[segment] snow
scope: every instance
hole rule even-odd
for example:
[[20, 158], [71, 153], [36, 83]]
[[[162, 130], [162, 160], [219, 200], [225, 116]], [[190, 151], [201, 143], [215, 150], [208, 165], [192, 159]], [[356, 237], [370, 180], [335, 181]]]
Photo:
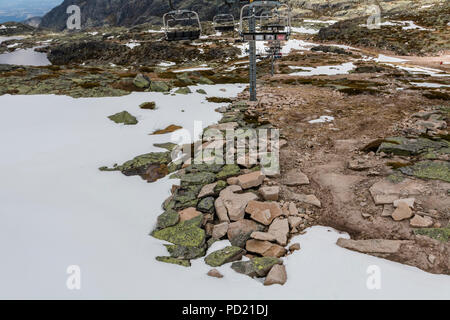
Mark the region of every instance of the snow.
[[437, 83], [425, 82], [410, 82], [410, 84], [411, 84], [418, 87], [434, 88], [449, 87], [450, 87], [450, 85], [441, 84]]
[[20, 40], [24, 38], [24, 37], [11, 36], [5, 37], [1, 37], [0, 35], [0, 44], [5, 41], [12, 40]]
[[[99, 172], [98, 167], [122, 162], [142, 153], [160, 150], [152, 144], [170, 141], [170, 135], [151, 136], [147, 134], [171, 124], [180, 125], [192, 132], [193, 120], [202, 120], [204, 127], [219, 120], [220, 115], [213, 110], [221, 104], [207, 103], [204, 95], [196, 94], [171, 96], [160, 93], [134, 93], [126, 97], [73, 99], [65, 96], [0, 96], [0, 103], [5, 118], [15, 120], [4, 122], [0, 128], [0, 143], [4, 156], [0, 160], [0, 248], [3, 257], [0, 266], [0, 298], [83, 299], [294, 299], [398, 299], [403, 298], [450, 299], [450, 277], [430, 274], [415, 268], [346, 250], [335, 245], [337, 238], [349, 236], [325, 227], [314, 227], [291, 241], [301, 243], [301, 250], [284, 259], [289, 279], [285, 286], [264, 287], [260, 282], [232, 271], [229, 264], [218, 268], [225, 277], [221, 279], [208, 277], [206, 273], [211, 269], [201, 259], [192, 261], [192, 268], [187, 268], [156, 262], [155, 256], [167, 254], [162, 242], [148, 235], [161, 211], [161, 202], [170, 195], [170, 187], [179, 181], [165, 178], [149, 185], [138, 177], [127, 177], [117, 172]], [[232, 97], [242, 90], [244, 85], [202, 85], [191, 89], [203, 88], [212, 96]], [[140, 122], [135, 126], [124, 126], [113, 123], [107, 116], [125, 109], [137, 117]], [[67, 266], [78, 265], [81, 269], [81, 291], [66, 289]], [[367, 290], [367, 267], [377, 265], [381, 272], [381, 290]], [[154, 100], [159, 108], [151, 111], [139, 109], [139, 103]], [[226, 246], [228, 241], [219, 241], [210, 251]]]
[[200, 71], [211, 70], [214, 68], [209, 67], [205, 64], [203, 64], [196, 67], [183, 69], [175, 70], [171, 71], [175, 73], [189, 72]]
[[310, 28], [302, 27], [293, 27], [291, 28], [292, 32], [296, 33], [311, 34], [318, 34], [319, 32], [319, 30]]
[[139, 42], [133, 41], [131, 41], [125, 44], [125, 46], [129, 47], [131, 49], [132, 49], [141, 45]]
[[307, 121], [311, 124], [319, 123], [332, 122], [334, 119], [334, 117], [330, 116], [320, 116], [318, 119]]
[[315, 23], [319, 24], [320, 23], [329, 24], [333, 24], [337, 23], [337, 20], [323, 20], [309, 19], [305, 19], [304, 22], [311, 23]]
[[[419, 26], [417, 25], [412, 21], [386, 21], [379, 24], [381, 26], [402, 26], [402, 29], [405, 30], [411, 30], [416, 29], [424, 31], [426, 30], [430, 30], [432, 29], [427, 29]], [[358, 26], [362, 27], [366, 27], [367, 29], [367, 25], [365, 24], [361, 24]]]
[[347, 74], [356, 67], [352, 62], [347, 62], [349, 63], [344, 63], [340, 65], [325, 66], [311, 67], [305, 67], [289, 66], [290, 69], [300, 69], [303, 71], [291, 73], [290, 72], [289, 76], [301, 76], [324, 75], [338, 75]]
[[394, 57], [387, 56], [382, 54], [379, 54], [378, 58], [373, 58], [374, 61], [382, 63], [383, 62], [392, 62], [397, 63], [407, 62], [408, 60], [398, 58]]
[[0, 54], [0, 64], [26, 65], [29, 66], [45, 66], [51, 64], [47, 57], [46, 53], [38, 52], [34, 51], [34, 47], [30, 49], [24, 49], [16, 50], [12, 52]]
[[174, 66], [177, 64], [173, 62], [168, 61], [170, 62], [160, 62], [158, 65], [158, 66], [163, 67], [169, 67]]

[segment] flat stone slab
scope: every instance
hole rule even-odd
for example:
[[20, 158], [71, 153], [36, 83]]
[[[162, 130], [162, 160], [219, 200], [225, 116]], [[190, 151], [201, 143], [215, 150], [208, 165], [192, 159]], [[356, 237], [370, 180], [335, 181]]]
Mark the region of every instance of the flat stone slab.
[[414, 243], [413, 241], [403, 240], [389, 240], [381, 239], [359, 240], [355, 240], [339, 238], [337, 242], [338, 246], [351, 250], [356, 251], [363, 253], [371, 253], [388, 254], [392, 254], [398, 252], [402, 244]]

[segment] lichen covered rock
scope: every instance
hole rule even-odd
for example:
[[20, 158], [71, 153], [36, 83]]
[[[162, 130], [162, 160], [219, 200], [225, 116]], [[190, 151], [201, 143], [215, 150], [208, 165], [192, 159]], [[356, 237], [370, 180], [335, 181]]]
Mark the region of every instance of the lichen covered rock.
[[158, 229], [162, 229], [176, 225], [179, 221], [179, 213], [173, 210], [168, 210], [158, 216], [157, 220], [157, 224], [156, 228]]
[[231, 266], [232, 269], [239, 273], [247, 275], [251, 277], [265, 277], [270, 270], [271, 270], [274, 265], [283, 263], [280, 259], [272, 257], [259, 257], [251, 259], [250, 261], [244, 261], [234, 262]]
[[205, 258], [205, 262], [209, 265], [213, 267], [217, 267], [223, 265], [223, 264], [235, 261], [240, 260], [242, 257], [246, 252], [246, 251], [239, 247], [233, 246], [229, 246], [225, 248], [214, 252], [210, 254]]
[[156, 259], [157, 261], [166, 263], [175, 264], [180, 266], [189, 267], [191, 266], [191, 264], [189, 260], [184, 260], [178, 259], [171, 257], [160, 256], [156, 257]]
[[126, 111], [122, 111], [122, 112], [117, 113], [108, 117], [108, 118], [116, 123], [121, 124], [130, 125], [134, 125], [138, 123], [138, 121], [136, 118]]
[[205, 242], [205, 231], [192, 221], [184, 221], [174, 226], [166, 228], [161, 230], [157, 230], [152, 233], [152, 236], [158, 239], [167, 241], [177, 245], [185, 246], [190, 247], [198, 247], [202, 246]]

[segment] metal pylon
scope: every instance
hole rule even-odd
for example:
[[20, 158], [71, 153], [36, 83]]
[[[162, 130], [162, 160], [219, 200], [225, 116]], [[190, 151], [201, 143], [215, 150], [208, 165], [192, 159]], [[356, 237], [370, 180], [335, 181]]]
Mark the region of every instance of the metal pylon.
[[[256, 86], [256, 41], [252, 39], [249, 43], [249, 58], [250, 62], [249, 69], [249, 74], [250, 94], [250, 101], [257, 101]], [[255, 27], [255, 9], [251, 7], [251, 15], [249, 23], [249, 29], [250, 33], [254, 33], [256, 28]]]

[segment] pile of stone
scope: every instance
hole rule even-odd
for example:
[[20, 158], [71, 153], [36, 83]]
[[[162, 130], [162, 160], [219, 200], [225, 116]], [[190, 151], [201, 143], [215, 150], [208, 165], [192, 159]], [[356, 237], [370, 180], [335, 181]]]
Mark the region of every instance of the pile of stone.
[[[304, 220], [295, 203], [279, 201], [280, 188], [271, 180], [271, 176], [264, 174], [260, 163], [252, 165], [244, 161], [237, 164], [192, 164], [189, 159], [185, 159], [184, 164], [179, 164], [180, 168], [172, 177], [181, 179], [180, 185], [173, 186], [171, 195], [163, 204], [164, 212], [158, 217], [156, 227], [151, 235], [156, 238], [170, 242], [172, 245], [166, 245], [169, 255], [164, 257], [156, 257], [158, 261], [190, 267], [190, 260], [204, 257], [205, 263], [214, 268], [230, 263], [233, 270], [251, 277], [266, 277], [264, 285], [283, 284], [287, 281], [286, 271], [281, 258], [301, 248], [299, 244], [288, 245], [290, 237], [298, 232], [298, 228]], [[213, 127], [219, 130], [230, 128], [246, 128], [249, 124], [241, 120], [242, 111], [246, 107], [241, 103], [228, 107], [220, 124]], [[205, 255], [214, 242], [228, 239], [231, 245]], [[291, 181], [291, 183], [309, 183], [307, 176], [295, 177], [303, 181]], [[212, 269], [208, 275], [221, 278], [221, 274], [217, 269]], [[253, 129], [261, 124], [252, 124]]]

